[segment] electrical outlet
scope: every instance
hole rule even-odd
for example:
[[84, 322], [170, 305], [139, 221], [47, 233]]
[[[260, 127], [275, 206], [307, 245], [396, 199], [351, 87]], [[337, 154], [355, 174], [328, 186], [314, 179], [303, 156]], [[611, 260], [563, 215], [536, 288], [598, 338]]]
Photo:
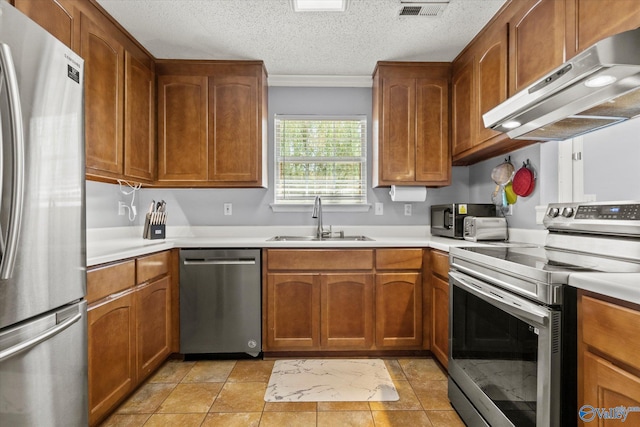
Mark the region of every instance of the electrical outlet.
[[383, 203], [379, 202], [375, 203], [375, 215], [383, 215]]
[[407, 216], [411, 216], [412, 214], [412, 205], [408, 203], [406, 204], [404, 204], [404, 215]]
[[126, 213], [126, 209], [127, 205], [124, 202], [120, 201], [118, 203], [118, 215], [121, 216], [125, 215]]
[[223, 207], [225, 216], [231, 216], [232, 214], [232, 203], [224, 203]]
[[510, 205], [510, 204], [506, 206], [501, 207], [504, 216], [512, 216], [513, 214], [513, 205]]

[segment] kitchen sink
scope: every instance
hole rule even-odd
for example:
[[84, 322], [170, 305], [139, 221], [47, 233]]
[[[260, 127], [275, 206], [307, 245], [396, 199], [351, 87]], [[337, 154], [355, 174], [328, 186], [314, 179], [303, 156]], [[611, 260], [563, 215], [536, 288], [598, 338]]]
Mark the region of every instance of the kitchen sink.
[[339, 236], [327, 237], [319, 238], [315, 236], [275, 236], [267, 240], [270, 241], [373, 241], [374, 239], [361, 235], [355, 235], [353, 236]]

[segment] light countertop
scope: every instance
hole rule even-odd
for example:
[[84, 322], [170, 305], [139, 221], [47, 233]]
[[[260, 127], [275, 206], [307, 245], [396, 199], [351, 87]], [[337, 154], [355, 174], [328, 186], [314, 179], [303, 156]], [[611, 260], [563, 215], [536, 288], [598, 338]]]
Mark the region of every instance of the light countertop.
[[326, 241], [274, 241], [268, 240], [275, 236], [311, 236], [316, 231], [311, 227], [236, 226], [238, 227], [174, 227], [167, 231], [167, 238], [160, 240], [146, 240], [141, 238], [142, 232], [141, 227], [124, 227], [87, 230], [87, 263], [88, 267], [134, 257], [174, 248], [334, 248], [428, 247], [448, 252], [450, 246], [468, 246], [477, 244], [468, 241], [439, 237], [429, 235], [429, 226], [377, 226], [363, 227], [357, 226], [333, 227], [334, 231], [343, 230], [347, 236], [366, 236], [374, 240], [360, 241], [342, 241], [336, 240]]
[[[315, 232], [315, 228], [306, 226], [237, 226], [230, 227], [212, 226], [200, 227], [170, 227], [167, 231], [167, 238], [160, 240], [142, 240], [142, 227], [126, 227], [93, 229], [87, 230], [87, 266], [92, 267], [97, 265], [145, 255], [174, 248], [358, 248], [413, 247], [432, 248], [447, 252], [454, 246], [474, 246], [479, 244], [463, 240], [431, 236], [428, 226], [357, 226], [333, 227], [334, 231], [344, 230], [345, 235], [367, 236], [373, 239], [368, 241], [275, 241], [268, 240], [275, 236], [312, 236]], [[569, 285], [634, 303], [640, 304], [640, 273], [575, 273], [570, 276]], [[516, 241], [544, 245], [546, 231], [510, 229], [511, 240]]]
[[640, 273], [576, 273], [569, 276], [569, 285], [578, 288], [594, 292], [640, 305]]

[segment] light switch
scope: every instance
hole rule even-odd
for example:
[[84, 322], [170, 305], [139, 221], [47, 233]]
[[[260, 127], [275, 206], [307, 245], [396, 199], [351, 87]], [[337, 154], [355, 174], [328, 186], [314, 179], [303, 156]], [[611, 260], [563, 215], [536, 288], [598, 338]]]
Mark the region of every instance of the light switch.
[[383, 203], [379, 202], [375, 203], [375, 215], [383, 215]]
[[232, 203], [224, 203], [223, 207], [225, 216], [231, 216], [232, 214]]

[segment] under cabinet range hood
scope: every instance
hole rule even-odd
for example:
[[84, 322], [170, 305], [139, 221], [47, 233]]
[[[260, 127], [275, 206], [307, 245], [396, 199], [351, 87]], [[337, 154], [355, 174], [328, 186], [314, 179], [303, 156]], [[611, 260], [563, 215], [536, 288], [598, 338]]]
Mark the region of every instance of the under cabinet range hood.
[[483, 115], [484, 126], [505, 133], [512, 139], [541, 140], [563, 140], [589, 132], [627, 120], [640, 114], [640, 28], [609, 37], [593, 45], [538, 81], [513, 96]]

